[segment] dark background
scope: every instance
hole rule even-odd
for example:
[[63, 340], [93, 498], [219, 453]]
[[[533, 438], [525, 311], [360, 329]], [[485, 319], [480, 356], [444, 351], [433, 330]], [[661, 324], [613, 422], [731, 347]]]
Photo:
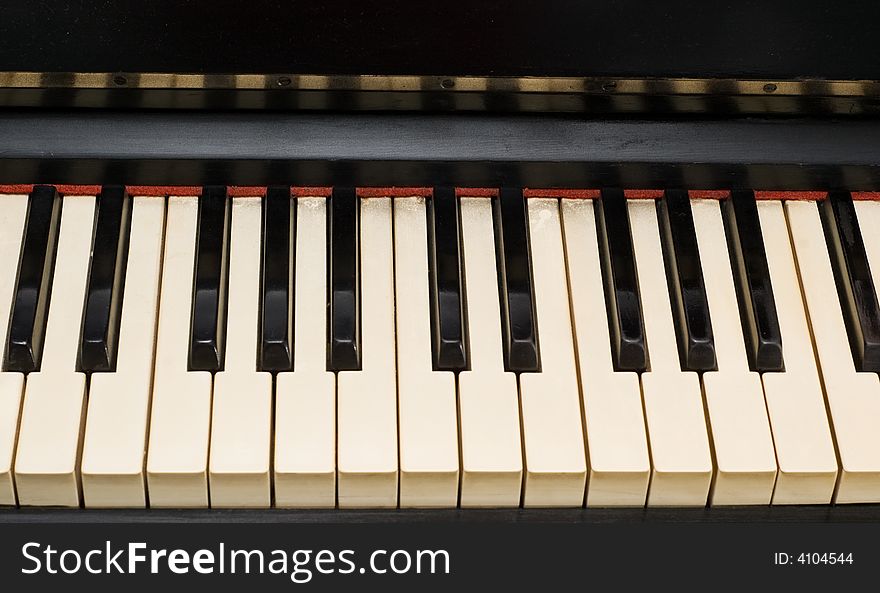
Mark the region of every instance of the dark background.
[[322, 2], [295, 0], [202, 1], [196, 0], [27, 0], [0, 1], [0, 71], [381, 74], [488, 75], [500, 76], [568, 76], [880, 79], [880, 45], [877, 41], [880, 3], [868, 1], [766, 0], [713, 1], [575, 0], [449, 0], [437, 3], [406, 0], [335, 0]]

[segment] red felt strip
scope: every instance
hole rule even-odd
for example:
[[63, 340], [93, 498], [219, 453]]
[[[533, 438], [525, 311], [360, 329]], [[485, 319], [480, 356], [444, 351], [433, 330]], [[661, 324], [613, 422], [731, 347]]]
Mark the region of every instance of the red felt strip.
[[32, 193], [33, 185], [23, 184], [11, 184], [9, 185], [0, 185], [0, 194], [27, 194]]
[[[183, 196], [200, 196], [203, 189], [199, 186], [143, 186], [131, 185], [125, 187], [130, 195], [163, 197], [168, 195]], [[570, 198], [595, 199], [600, 197], [600, 189], [566, 189], [524, 188], [523, 193], [526, 198]], [[356, 189], [359, 197], [400, 197], [417, 196], [428, 197], [432, 195], [432, 189], [427, 187], [370, 187]], [[769, 200], [824, 200], [827, 196], [827, 191], [787, 191], [765, 190], [755, 192], [756, 199]], [[98, 195], [101, 190], [101, 185], [56, 184], [59, 193], [65, 195]], [[229, 186], [228, 191], [230, 197], [263, 197], [266, 192], [266, 186]], [[332, 192], [332, 187], [291, 187], [291, 195], [302, 197], [329, 197]], [[456, 188], [456, 197], [497, 197], [498, 188]], [[717, 199], [727, 199], [730, 194], [729, 190], [689, 190], [690, 198]], [[629, 199], [658, 199], [663, 197], [663, 190], [625, 190], [625, 196]], [[28, 194], [32, 192], [34, 184], [0, 184], [0, 194]], [[852, 192], [853, 199], [880, 201], [880, 192]]]
[[196, 186], [135, 186], [126, 186], [127, 193], [133, 196], [148, 196], [158, 197], [171, 196], [201, 196], [202, 187]]
[[[100, 194], [101, 190], [101, 185], [77, 185], [63, 184], [55, 186], [58, 192], [63, 195], [70, 195], [74, 196], [79, 195], [92, 196]], [[13, 184], [9, 185], [0, 185], [0, 194], [28, 194], [32, 192], [34, 184]]]
[[624, 194], [627, 199], [658, 199], [663, 197], [663, 190], [624, 190]]
[[880, 201], [880, 192], [852, 192], [852, 196], [853, 200], [869, 200]]
[[264, 197], [266, 194], [267, 188], [264, 186], [229, 186], [227, 191], [229, 197]]
[[824, 200], [827, 196], [827, 192], [823, 191], [756, 191], [755, 194], [756, 199], [769, 200]]
[[88, 195], [92, 196], [100, 194], [101, 190], [101, 185], [59, 185], [56, 186], [59, 193], [63, 195]]
[[523, 193], [526, 198], [565, 198], [588, 199], [600, 198], [600, 190], [594, 189], [552, 189], [524, 188]]
[[689, 198], [694, 199], [715, 199], [719, 200], [728, 199], [730, 196], [730, 190], [688, 190]]
[[330, 197], [332, 191], [332, 187], [291, 187], [291, 196], [296, 197]]
[[428, 197], [432, 196], [432, 188], [426, 187], [360, 187], [356, 190], [358, 196], [362, 198], [381, 197], [411, 197], [415, 196], [424, 197]]
[[457, 188], [455, 190], [455, 195], [458, 197], [497, 197], [499, 192], [497, 188]]

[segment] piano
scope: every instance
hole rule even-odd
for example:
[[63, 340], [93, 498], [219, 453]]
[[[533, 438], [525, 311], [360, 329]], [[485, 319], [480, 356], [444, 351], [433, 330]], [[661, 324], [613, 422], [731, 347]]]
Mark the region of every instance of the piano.
[[813, 2], [747, 0], [720, 8], [687, 3], [448, 2], [432, 7], [403, 2], [250, 2], [246, 11], [230, 3], [159, 2], [95, 7], [81, 0], [40, 0], [6, 6], [0, 32], [0, 503], [6, 517], [34, 509], [246, 509], [271, 513], [292, 509], [392, 509], [404, 516], [413, 509], [579, 509], [579, 518], [613, 507], [693, 509], [857, 507], [875, 518], [880, 496], [880, 51], [872, 40], [879, 10], [868, 2], [845, 11]]

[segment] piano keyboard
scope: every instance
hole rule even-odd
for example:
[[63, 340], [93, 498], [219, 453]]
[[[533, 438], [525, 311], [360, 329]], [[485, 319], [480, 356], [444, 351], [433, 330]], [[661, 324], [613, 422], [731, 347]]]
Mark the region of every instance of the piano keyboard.
[[879, 203], [841, 192], [805, 199], [735, 190], [721, 199], [678, 190], [649, 193], [614, 191], [525, 195], [521, 188], [472, 191], [441, 188], [400, 196], [338, 188], [313, 194], [272, 186], [261, 196], [228, 197], [225, 187], [205, 187], [198, 196], [155, 197], [106, 186], [94, 195], [60, 195], [53, 186], [37, 186], [27, 195], [0, 195], [0, 326], [4, 357], [0, 379], [0, 505], [76, 507], [518, 507], [766, 505], [880, 502], [880, 276]]

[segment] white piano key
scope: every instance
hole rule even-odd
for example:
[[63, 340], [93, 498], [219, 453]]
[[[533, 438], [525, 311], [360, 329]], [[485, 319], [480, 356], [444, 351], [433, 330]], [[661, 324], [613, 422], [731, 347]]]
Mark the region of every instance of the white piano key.
[[92, 373], [89, 393], [82, 459], [83, 498], [86, 507], [144, 507], [146, 502], [144, 458], [149, 414], [165, 216], [165, 199], [152, 197], [134, 197], [132, 205], [132, 213], [119, 334], [118, 353], [115, 373]]
[[426, 199], [419, 197], [394, 198], [394, 221], [397, 337], [400, 449], [400, 507], [453, 507], [457, 506], [459, 473], [457, 407], [454, 373], [433, 371], [427, 245]]
[[[0, 345], [6, 343], [9, 322], [25, 223], [27, 215], [28, 195], [0, 195], [0, 261], [3, 265], [0, 275]], [[24, 382], [24, 375], [20, 373], [0, 372], [0, 505], [16, 505], [13, 465], [15, 447], [18, 430], [21, 401]], [[4, 353], [0, 351], [0, 361]]]
[[151, 507], [208, 507], [207, 469], [212, 388], [211, 372], [188, 372], [189, 333], [192, 302], [197, 226], [198, 198], [174, 196], [168, 198], [167, 217], [160, 302], [147, 462], [148, 495]]
[[86, 399], [86, 374], [76, 372], [76, 362], [87, 279], [96, 201], [94, 196], [63, 197], [62, 212], [50, 303], [40, 371], [29, 375], [26, 385], [15, 465], [15, 477], [20, 505], [80, 506], [80, 476], [79, 469], [80, 439]]
[[715, 342], [718, 371], [704, 373], [702, 378], [717, 471], [710, 502], [714, 505], [747, 504], [770, 504], [778, 470], [760, 375], [749, 370], [729, 254], [718, 200], [694, 199], [691, 203]]
[[562, 199], [562, 210], [568, 275], [580, 373], [588, 454], [589, 478], [586, 497], [586, 506], [641, 506], [645, 504], [650, 474], [650, 464], [638, 374], [631, 372], [615, 372], [611, 355], [610, 336], [599, 254], [599, 248], [593, 199]]
[[518, 506], [520, 502], [523, 470], [519, 406], [516, 375], [504, 371], [500, 311], [491, 198], [461, 198], [462, 239], [471, 370], [459, 374], [459, 401], [461, 452], [461, 486], [460, 503], [462, 507], [495, 507]]
[[655, 200], [630, 200], [628, 204], [633, 244], [641, 293], [644, 297], [642, 304], [650, 370], [641, 376], [645, 415], [652, 465], [652, 472], [647, 501], [648, 506], [703, 506], [706, 502], [713, 474], [713, 467], [699, 378], [697, 373], [682, 371], [668, 290]]
[[[811, 201], [787, 201], [785, 205], [788, 222], [822, 377], [840, 465], [840, 473], [834, 499], [836, 503], [855, 503], [880, 502], [880, 430], [880, 381], [875, 373], [857, 372], [855, 366], [838, 298], [824, 233], [816, 203]], [[870, 264], [877, 260], [876, 246], [869, 233], [862, 233]], [[875, 222], [866, 208], [857, 208], [860, 226], [870, 229]]]
[[335, 507], [336, 500], [336, 376], [327, 370], [327, 223], [326, 199], [318, 197], [297, 197], [294, 300], [293, 372], [278, 373], [276, 381], [275, 442], [274, 470], [275, 502], [277, 507]]
[[525, 466], [523, 506], [581, 506], [584, 500], [587, 472], [579, 388], [577, 378], [559, 204], [556, 199], [532, 198], [527, 201], [529, 237], [537, 325], [539, 329], [541, 369], [538, 373], [521, 373], [519, 377]]
[[360, 199], [360, 248], [362, 367], [360, 371], [343, 371], [338, 374], [338, 502], [340, 507], [396, 507], [398, 500], [397, 394], [395, 358], [394, 283], [392, 225], [392, 204], [390, 198]]
[[773, 504], [830, 504], [837, 478], [837, 463], [805, 310], [782, 203], [778, 201], [758, 201], [757, 206], [781, 332], [785, 368], [783, 372], [768, 372], [762, 374], [766, 403], [774, 440], [779, 471], [773, 497]]
[[256, 371], [259, 323], [261, 250], [262, 204], [260, 199], [245, 197], [232, 198], [231, 236], [230, 240], [228, 306], [224, 371], [215, 374], [210, 445], [209, 480], [212, 507], [269, 507], [271, 503], [270, 480], [270, 458], [272, 419], [272, 373]]

